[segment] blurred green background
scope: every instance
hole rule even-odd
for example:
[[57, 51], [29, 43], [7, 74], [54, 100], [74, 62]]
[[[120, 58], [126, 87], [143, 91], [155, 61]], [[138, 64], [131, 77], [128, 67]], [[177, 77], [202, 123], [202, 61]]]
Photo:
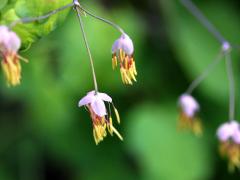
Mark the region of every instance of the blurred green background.
[[[86, 31], [95, 63], [96, 70], [100, 91], [105, 92], [111, 96], [120, 113], [122, 122], [121, 126], [116, 126], [124, 137], [124, 142], [119, 141], [116, 136], [108, 136], [100, 145], [96, 146], [93, 139], [91, 119], [85, 110], [77, 106], [79, 100], [89, 91], [93, 89], [93, 85], [89, 62], [83, 43], [82, 35], [74, 12], [70, 12], [65, 21], [53, 32], [33, 44], [31, 48], [20, 54], [31, 61], [27, 64], [22, 63], [23, 69], [23, 78], [21, 86], [14, 88], [7, 88], [1, 71], [0, 80], [0, 180], [82, 180], [142, 179], [147, 180], [205, 180], [216, 179], [220, 180], [239, 179], [239, 171], [230, 174], [227, 169], [227, 162], [218, 155], [218, 142], [215, 134], [217, 126], [228, 119], [228, 84], [224, 62], [219, 65], [194, 93], [201, 105], [201, 116], [204, 126], [204, 135], [200, 138], [194, 137], [190, 132], [179, 132], [176, 127], [178, 114], [177, 101], [180, 94], [184, 92], [193, 79], [202, 72], [217, 54], [221, 46], [176, 0], [82, 0], [81, 4], [96, 14], [116, 22], [126, 31], [133, 40], [135, 45], [135, 56], [138, 73], [138, 82], [131, 86], [126, 86], [121, 83], [119, 71], [113, 71], [111, 67], [111, 45], [119, 37], [119, 33], [109, 26], [88, 16], [84, 20]], [[240, 2], [236, 0], [229, 1], [225, 0], [193, 0], [198, 6], [230, 42], [237, 45], [240, 41]], [[239, 85], [239, 50], [233, 51], [236, 84]], [[240, 97], [237, 93], [237, 106]], [[237, 107], [237, 118], [240, 115]]]

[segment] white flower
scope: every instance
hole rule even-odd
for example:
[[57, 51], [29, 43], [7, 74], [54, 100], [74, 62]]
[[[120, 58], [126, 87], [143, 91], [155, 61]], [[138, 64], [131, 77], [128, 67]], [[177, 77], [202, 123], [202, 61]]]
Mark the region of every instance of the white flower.
[[79, 101], [79, 107], [83, 106], [88, 105], [91, 107], [95, 114], [101, 117], [107, 115], [106, 107], [105, 106], [104, 101], [112, 103], [112, 98], [106, 94], [104, 93], [99, 93], [95, 94], [95, 91], [91, 91], [84, 97]]
[[194, 134], [198, 136], [202, 135], [202, 125], [201, 121], [196, 115], [197, 112], [199, 111], [200, 107], [198, 103], [191, 95], [187, 94], [184, 94], [180, 96], [178, 103], [180, 107], [179, 126], [182, 129], [186, 129], [191, 130]]
[[115, 41], [112, 47], [112, 65], [114, 70], [118, 65], [119, 62], [120, 66], [120, 71], [123, 83], [126, 84], [132, 84], [132, 80], [135, 81], [136, 81], [137, 72], [136, 69], [135, 62], [133, 57], [134, 49], [133, 43], [129, 36], [128, 35], [124, 33], [125, 34], [122, 34], [120, 38]]
[[112, 123], [112, 119], [111, 115], [110, 106], [109, 107], [109, 114], [106, 108], [105, 103], [106, 102], [111, 104], [113, 108], [118, 122], [120, 123], [120, 118], [117, 110], [114, 106], [112, 102], [112, 98], [106, 94], [94, 91], [90, 91], [92, 92], [87, 93], [87, 95], [80, 100], [78, 105], [79, 107], [86, 106], [88, 109], [92, 120], [93, 126], [93, 134], [96, 144], [97, 144], [104, 139], [104, 138], [107, 134], [106, 127], [112, 136], [114, 132], [119, 138], [119, 139], [123, 140], [122, 136], [120, 134], [114, 127]]
[[17, 52], [19, 49], [21, 45], [21, 41], [20, 39], [15, 32], [10, 31], [6, 26], [0, 26], [0, 52], [3, 53], [9, 52], [13, 52], [17, 53]]
[[16, 33], [8, 29], [8, 27], [4, 26], [0, 26], [0, 54], [2, 58], [1, 64], [6, 78], [7, 80], [8, 85], [10, 85], [14, 86], [20, 84], [21, 76], [21, 67], [19, 59], [26, 60], [18, 55], [18, 49], [19, 51], [21, 45], [21, 41], [19, 37], [18, 37]]
[[229, 168], [232, 172], [235, 168], [240, 168], [240, 125], [237, 121], [233, 120], [229, 122], [227, 122], [225, 123], [220, 126], [217, 131], [217, 136], [220, 141], [220, 145], [219, 147], [221, 155], [228, 158], [229, 162]]
[[180, 96], [179, 100], [179, 104], [181, 109], [187, 116], [192, 118], [193, 117], [195, 116], [196, 112], [198, 112], [200, 108], [199, 104], [198, 103], [192, 96], [187, 94], [184, 94]]
[[239, 144], [240, 144], [240, 124], [236, 121], [235, 120], [233, 121], [227, 122], [223, 124], [219, 127], [217, 131], [217, 135], [219, 139], [219, 140], [224, 142], [225, 141], [232, 140], [234, 143]]
[[134, 48], [133, 43], [129, 36], [126, 34], [122, 34], [120, 38], [115, 41], [112, 47], [112, 54], [116, 53], [120, 50], [121, 50], [127, 54], [128, 56], [132, 56], [134, 51]]

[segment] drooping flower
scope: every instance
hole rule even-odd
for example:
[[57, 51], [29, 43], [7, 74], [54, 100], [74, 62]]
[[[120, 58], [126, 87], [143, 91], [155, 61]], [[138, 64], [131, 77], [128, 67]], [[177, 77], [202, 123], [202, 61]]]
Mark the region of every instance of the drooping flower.
[[[120, 140], [124, 140], [120, 134], [114, 127], [112, 121], [111, 113], [111, 109], [110, 104], [113, 107], [118, 123], [120, 123], [120, 118], [117, 110], [113, 104], [112, 102], [112, 98], [109, 96], [107, 94], [93, 91], [91, 91], [84, 97], [79, 101], [79, 107], [84, 106], [86, 106], [90, 114], [92, 120], [93, 126], [93, 134], [96, 145], [98, 145], [104, 138], [107, 134], [107, 130], [112, 136], [114, 132], [117, 136], [118, 136]], [[109, 104], [109, 110], [107, 111], [106, 107], [104, 102], [110, 103]]]
[[197, 113], [200, 109], [200, 107], [198, 103], [191, 95], [187, 94], [184, 94], [180, 96], [179, 101], [180, 112], [179, 123], [179, 127], [182, 129], [190, 129], [196, 135], [201, 135], [202, 133], [202, 125], [201, 120], [197, 117]]
[[21, 45], [21, 41], [20, 39], [15, 32], [11, 31], [5, 26], [0, 26], [0, 55], [2, 58], [1, 65], [7, 81], [7, 84], [10, 86], [15, 86], [19, 84], [20, 84], [21, 76], [21, 70], [20, 59], [24, 60], [26, 60], [18, 55], [18, 51]]
[[112, 65], [114, 70], [118, 65], [119, 62], [121, 77], [124, 84], [131, 84], [132, 86], [133, 82], [131, 81], [136, 81], [137, 72], [136, 69], [134, 58], [133, 56], [134, 50], [133, 42], [132, 41], [128, 35], [124, 33], [125, 34], [122, 34], [120, 38], [115, 41], [112, 47]]
[[240, 168], [240, 125], [237, 121], [233, 120], [229, 122], [227, 122], [225, 123], [220, 126], [217, 131], [217, 136], [220, 142], [220, 144], [219, 149], [222, 156], [227, 158], [229, 161], [229, 170], [232, 171], [236, 168]]

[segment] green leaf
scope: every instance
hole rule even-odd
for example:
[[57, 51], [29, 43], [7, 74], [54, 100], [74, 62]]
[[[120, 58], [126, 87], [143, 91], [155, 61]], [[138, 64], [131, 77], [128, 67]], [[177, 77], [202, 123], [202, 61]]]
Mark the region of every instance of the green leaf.
[[[49, 12], [51, 11], [59, 8], [71, 2], [68, 0], [60, 0], [56, 1], [56, 0], [50, 2], [47, 0], [34, 0], [30, 1], [24, 0], [17, 0], [19, 1], [14, 1], [9, 4], [2, 9], [2, 15], [0, 20], [0, 24], [4, 24], [8, 25], [17, 19], [28, 18], [36, 17], [44, 15]], [[44, 20], [39, 21], [27, 24], [19, 24], [15, 26], [13, 30], [17, 32], [17, 33], [20, 37], [22, 41], [22, 49], [26, 49], [27, 48], [35, 41], [43, 36], [45, 36], [55, 29], [56, 27], [62, 23], [66, 16], [70, 8], [69, 9], [62, 12], [60, 12]]]

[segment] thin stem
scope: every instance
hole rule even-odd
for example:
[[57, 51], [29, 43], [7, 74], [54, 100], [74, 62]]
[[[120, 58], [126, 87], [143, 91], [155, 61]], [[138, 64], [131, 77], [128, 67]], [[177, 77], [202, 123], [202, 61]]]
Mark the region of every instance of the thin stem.
[[30, 18], [25, 18], [17, 20], [13, 22], [9, 25], [10, 30], [11, 29], [17, 25], [17, 24], [22, 23], [31, 23], [33, 22], [42, 20], [47, 18], [57, 13], [66, 9], [74, 6], [74, 3], [69, 3], [71, 4], [68, 4], [64, 6], [50, 12], [44, 15], [36, 17]]
[[234, 120], [235, 112], [235, 89], [234, 76], [233, 72], [232, 59], [230, 53], [225, 53], [226, 62], [226, 66], [227, 72], [229, 83], [229, 120]]
[[93, 17], [94, 18], [95, 18], [106, 23], [110, 25], [119, 31], [120, 33], [125, 34], [124, 30], [119, 26], [116, 24], [110, 21], [96, 15], [87, 10], [80, 5], [78, 7], [87, 14]]
[[221, 60], [223, 56], [223, 54], [222, 49], [219, 54], [218, 52], [217, 58], [216, 56], [215, 60], [213, 60], [203, 72], [203, 73], [198, 76], [190, 85], [186, 92], [187, 94], [191, 94], [196, 87], [201, 83], [218, 64]]
[[77, 7], [76, 5], [75, 7], [75, 11], [76, 9], [78, 19], [80, 24], [80, 26], [83, 36], [84, 41], [88, 54], [91, 66], [94, 83], [95, 91], [96, 94], [98, 91], [98, 87], [96, 77], [94, 66], [94, 65], [91, 53], [87, 39], [86, 34], [84, 28], [83, 22], [78, 8]]
[[181, 4], [187, 8], [190, 13], [196, 17], [199, 21], [213, 36], [222, 44], [227, 41], [226, 40], [222, 35], [217, 29], [206, 17], [196, 5], [190, 0], [180, 0]]

